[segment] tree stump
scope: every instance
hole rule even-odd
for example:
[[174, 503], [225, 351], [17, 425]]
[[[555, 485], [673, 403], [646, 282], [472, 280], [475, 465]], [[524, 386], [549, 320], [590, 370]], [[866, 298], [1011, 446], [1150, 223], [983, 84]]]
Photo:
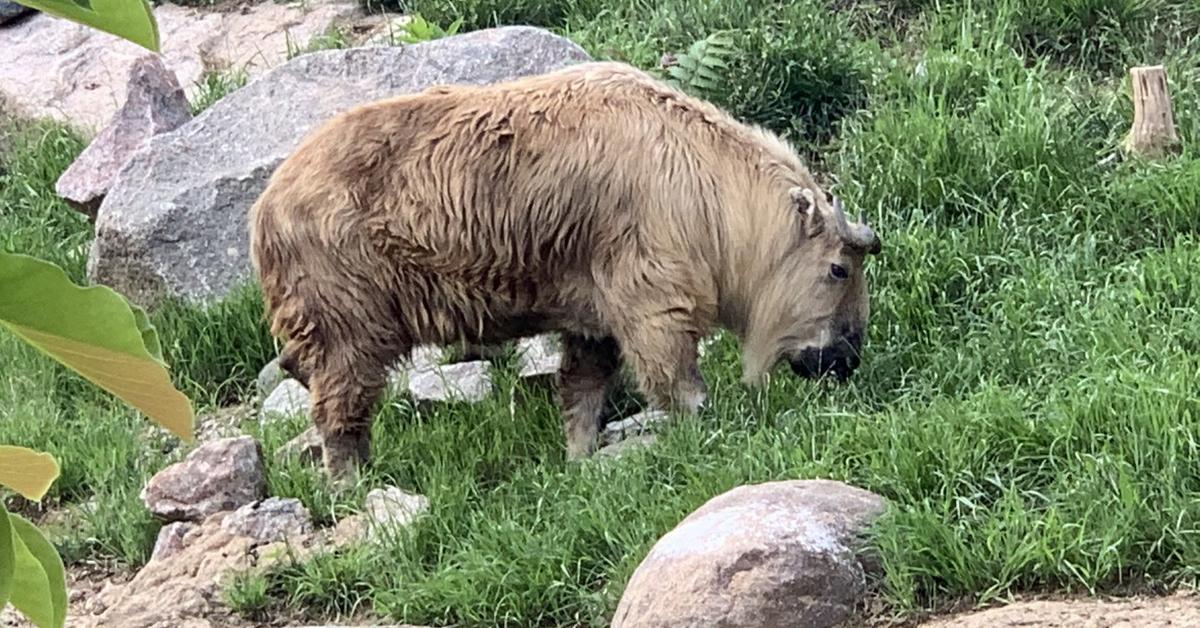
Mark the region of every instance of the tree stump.
[[1152, 159], [1179, 152], [1181, 147], [1174, 123], [1171, 101], [1164, 66], [1134, 67], [1130, 69], [1134, 117], [1131, 129], [1124, 142], [1125, 151]]

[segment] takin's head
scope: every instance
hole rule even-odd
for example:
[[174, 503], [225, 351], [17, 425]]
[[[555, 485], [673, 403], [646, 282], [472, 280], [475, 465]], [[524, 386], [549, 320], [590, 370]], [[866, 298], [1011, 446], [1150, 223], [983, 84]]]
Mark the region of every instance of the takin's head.
[[776, 247], [762, 242], [769, 270], [754, 295], [748, 331], [745, 376], [747, 382], [757, 381], [780, 361], [786, 361], [795, 373], [807, 379], [831, 375], [840, 381], [847, 379], [860, 364], [860, 354], [869, 317], [869, 298], [864, 271], [866, 257], [881, 252], [880, 238], [861, 219], [853, 223], [848, 220], [839, 199], [814, 187], [792, 187], [783, 201], [790, 206], [788, 228], [774, 235]]

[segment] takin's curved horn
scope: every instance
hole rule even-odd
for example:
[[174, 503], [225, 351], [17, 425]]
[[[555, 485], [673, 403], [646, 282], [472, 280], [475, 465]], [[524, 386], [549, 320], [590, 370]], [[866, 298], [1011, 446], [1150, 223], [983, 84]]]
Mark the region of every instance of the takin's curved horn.
[[848, 245], [871, 254], [878, 254], [882, 248], [878, 237], [868, 225], [864, 222], [860, 211], [859, 218], [855, 224], [850, 224], [845, 215], [841, 199], [835, 196], [833, 204], [834, 219], [844, 240]]

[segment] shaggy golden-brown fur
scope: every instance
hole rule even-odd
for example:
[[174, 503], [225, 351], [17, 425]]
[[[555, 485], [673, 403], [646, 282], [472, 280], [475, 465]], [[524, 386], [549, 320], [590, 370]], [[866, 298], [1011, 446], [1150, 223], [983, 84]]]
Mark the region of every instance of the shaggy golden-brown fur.
[[372, 103], [342, 114], [315, 131], [278, 169], [250, 214], [252, 258], [263, 288], [273, 333], [286, 340], [280, 362], [311, 390], [313, 420], [326, 439], [326, 466], [336, 474], [367, 458], [368, 422], [389, 365], [419, 343], [493, 343], [535, 333], [561, 331], [565, 353], [559, 381], [570, 457], [586, 456], [594, 447], [604, 392], [623, 358], [650, 403], [693, 411], [702, 404], [706, 391], [696, 365], [697, 340], [719, 324], [743, 339], [745, 379], [754, 382], [783, 357], [805, 375], [828, 369], [847, 376], [855, 365], [868, 310], [862, 262], [879, 244], [867, 227], [847, 222], [836, 199], [822, 191], [791, 148], [768, 132], [737, 122], [716, 107], [673, 90], [623, 63], [588, 63], [487, 87], [447, 86]]

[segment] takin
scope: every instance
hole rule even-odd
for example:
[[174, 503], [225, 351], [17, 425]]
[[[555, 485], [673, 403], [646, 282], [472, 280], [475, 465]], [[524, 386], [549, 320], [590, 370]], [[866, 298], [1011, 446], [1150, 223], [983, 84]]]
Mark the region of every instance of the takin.
[[698, 340], [720, 326], [741, 340], [744, 382], [757, 383], [782, 360], [801, 376], [846, 378], [857, 368], [870, 308], [863, 263], [880, 249], [880, 240], [862, 220], [848, 221], [839, 200], [821, 188], [791, 146], [766, 130], [740, 122], [709, 102], [690, 97], [623, 63], [590, 62], [487, 86], [440, 86], [363, 105], [337, 116], [312, 132], [277, 169], [249, 215], [252, 262], [264, 294], [271, 332], [283, 342], [280, 366], [309, 388], [313, 421], [323, 438], [325, 471], [339, 478], [368, 460], [370, 420], [389, 367], [418, 344], [494, 344], [538, 333], [559, 333], [564, 353], [558, 381], [568, 459], [586, 458], [596, 448], [605, 393], [623, 363], [651, 405], [690, 417], [704, 404], [707, 389], [697, 366]]

